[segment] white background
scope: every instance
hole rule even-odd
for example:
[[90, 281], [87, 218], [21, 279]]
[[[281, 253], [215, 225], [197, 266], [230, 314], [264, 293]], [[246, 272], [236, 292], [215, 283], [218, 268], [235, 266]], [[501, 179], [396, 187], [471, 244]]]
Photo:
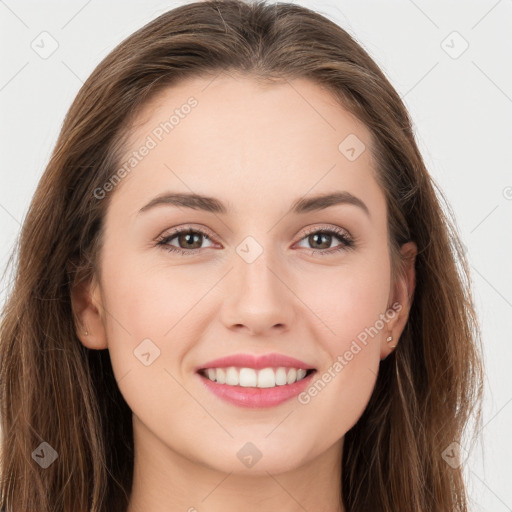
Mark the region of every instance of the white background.
[[[486, 368], [484, 425], [476, 451], [470, 456], [467, 477], [474, 511], [506, 512], [512, 510], [512, 439], [512, 353], [510, 332], [512, 328], [512, 132], [512, 1], [387, 1], [294, 1], [321, 12], [350, 32], [380, 65], [404, 100], [414, 122], [417, 141], [430, 171], [445, 193], [452, 207], [471, 262], [477, 306], [482, 326]], [[48, 160], [65, 114], [82, 83], [104, 56], [126, 37], [162, 12], [187, 2], [70, 0], [54, 1], [30, 1], [0, 0], [0, 270], [4, 267], [38, 181]], [[41, 58], [30, 46], [46, 30], [58, 43], [58, 49], [46, 59]], [[5, 278], [0, 284], [0, 300], [4, 301], [7, 282]], [[469, 46], [459, 57], [465, 40]]]

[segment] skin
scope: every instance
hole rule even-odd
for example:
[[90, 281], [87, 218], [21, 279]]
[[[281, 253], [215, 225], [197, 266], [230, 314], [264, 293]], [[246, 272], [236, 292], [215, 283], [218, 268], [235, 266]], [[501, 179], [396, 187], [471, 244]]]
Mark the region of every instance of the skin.
[[[167, 89], [140, 112], [126, 155], [139, 148], [156, 127], [193, 95], [199, 103], [114, 189], [107, 213], [99, 271], [90, 283], [74, 290], [72, 300], [81, 325], [80, 340], [90, 349], [108, 349], [118, 385], [133, 414], [135, 451], [134, 483], [129, 512], [220, 511], [342, 511], [339, 486], [344, 435], [359, 419], [371, 396], [381, 360], [389, 355], [405, 327], [414, 289], [415, 243], [404, 244], [401, 252], [411, 259], [403, 277], [392, 283], [385, 198], [374, 177], [370, 131], [317, 85], [302, 79], [282, 84], [263, 85], [251, 77], [221, 75], [216, 78], [193, 78]], [[397, 301], [402, 308], [307, 405], [294, 398], [269, 409], [246, 409], [224, 402], [206, 389], [193, 369], [210, 360], [235, 353], [261, 354], [275, 351], [307, 362], [322, 374], [350, 348], [352, 342]], [[225, 215], [162, 204], [139, 214], [139, 210], [157, 195], [172, 191], [214, 196], [232, 209]], [[316, 212], [288, 213], [295, 199], [335, 191], [348, 191], [366, 204], [370, 215], [352, 204], [341, 204]], [[211, 235], [198, 241], [195, 255], [174, 254], [155, 244], [159, 236], [167, 234], [175, 227], [187, 228], [191, 224]], [[304, 231], [341, 227], [355, 240], [355, 248], [319, 255], [344, 244], [335, 237], [315, 240]], [[367, 148], [352, 162], [337, 147], [350, 134], [355, 134]], [[146, 367], [133, 352], [147, 337], [160, 349], [160, 356]], [[235, 250], [250, 235], [264, 252], [250, 264]], [[261, 459], [251, 467], [244, 466], [236, 454], [249, 440], [261, 453]], [[187, 250], [185, 242], [176, 236], [169, 244]]]

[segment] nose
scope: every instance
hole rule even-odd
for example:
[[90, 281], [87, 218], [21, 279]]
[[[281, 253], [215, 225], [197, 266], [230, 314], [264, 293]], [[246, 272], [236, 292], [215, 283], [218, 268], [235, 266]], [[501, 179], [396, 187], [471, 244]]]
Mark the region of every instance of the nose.
[[253, 335], [265, 335], [277, 330], [286, 331], [293, 325], [295, 314], [294, 303], [297, 299], [287, 283], [287, 272], [275, 260], [271, 260], [265, 250], [255, 261], [247, 262], [236, 254], [234, 258], [234, 267], [230, 273], [227, 283], [227, 297], [222, 306], [222, 320], [227, 329], [244, 330]]

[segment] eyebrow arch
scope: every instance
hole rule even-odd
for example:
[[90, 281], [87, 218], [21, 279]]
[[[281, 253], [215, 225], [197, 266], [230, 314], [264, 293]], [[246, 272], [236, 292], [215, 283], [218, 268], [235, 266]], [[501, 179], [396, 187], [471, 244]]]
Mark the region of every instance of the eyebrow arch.
[[[152, 199], [150, 202], [140, 209], [139, 213], [146, 211], [158, 205], [168, 205], [188, 208], [221, 214], [225, 214], [229, 212], [224, 204], [216, 198], [190, 193], [166, 193]], [[300, 198], [293, 203], [290, 211], [296, 214], [302, 214], [314, 211], [319, 211], [340, 204], [348, 204], [356, 206], [360, 208], [370, 217], [369, 209], [363, 201], [357, 197], [346, 191], [324, 194], [320, 194], [306, 198]]]
[[368, 207], [361, 199], [346, 191], [341, 191], [327, 194], [320, 194], [306, 198], [302, 198], [294, 202], [291, 209], [295, 213], [300, 214], [313, 211], [317, 211], [340, 204], [348, 204], [356, 206], [362, 209], [369, 218], [370, 214]]
[[139, 214], [152, 208], [158, 205], [167, 205], [183, 207], [215, 213], [223, 214], [227, 214], [227, 209], [221, 201], [212, 197], [204, 196], [192, 193], [165, 193], [154, 198], [150, 202], [140, 209]]

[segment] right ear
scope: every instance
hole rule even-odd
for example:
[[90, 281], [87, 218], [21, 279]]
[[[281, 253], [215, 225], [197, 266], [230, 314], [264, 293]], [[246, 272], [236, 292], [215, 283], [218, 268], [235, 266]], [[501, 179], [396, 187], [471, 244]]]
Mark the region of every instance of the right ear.
[[94, 277], [88, 281], [84, 281], [72, 287], [71, 298], [72, 308], [75, 320], [75, 326], [78, 337], [84, 346], [91, 349], [99, 350], [108, 348], [103, 312], [101, 293], [99, 285]]

